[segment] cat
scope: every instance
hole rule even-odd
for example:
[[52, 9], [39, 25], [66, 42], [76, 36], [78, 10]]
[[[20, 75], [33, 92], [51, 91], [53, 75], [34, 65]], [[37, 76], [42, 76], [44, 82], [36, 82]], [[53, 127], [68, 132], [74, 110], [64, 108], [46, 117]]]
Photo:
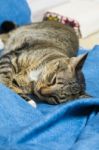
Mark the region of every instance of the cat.
[[44, 101], [50, 104], [57, 104], [84, 97], [88, 97], [85, 91], [85, 86], [86, 88], [84, 76], [81, 70], [86, 59], [88, 54], [85, 54], [77, 56], [79, 45], [79, 41], [77, 36], [74, 30], [70, 27], [54, 21], [41, 21], [43, 22], [34, 23], [16, 28], [12, 31], [5, 34], [1, 34], [0, 37], [4, 43], [4, 50], [0, 58], [0, 82], [4, 84], [15, 92], [20, 95], [28, 101], [32, 101], [28, 94], [32, 94], [37, 96], [40, 101]]

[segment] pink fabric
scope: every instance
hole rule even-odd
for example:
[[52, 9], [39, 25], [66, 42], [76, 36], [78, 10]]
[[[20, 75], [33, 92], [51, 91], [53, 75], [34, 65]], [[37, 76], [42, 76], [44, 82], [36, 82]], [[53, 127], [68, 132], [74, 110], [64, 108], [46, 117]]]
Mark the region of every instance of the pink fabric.
[[74, 28], [74, 29], [79, 37], [81, 37], [80, 29], [80, 25], [78, 21], [65, 16], [63, 16], [57, 13], [51, 12], [46, 12], [44, 16], [43, 20], [56, 21], [66, 25], [69, 25]]

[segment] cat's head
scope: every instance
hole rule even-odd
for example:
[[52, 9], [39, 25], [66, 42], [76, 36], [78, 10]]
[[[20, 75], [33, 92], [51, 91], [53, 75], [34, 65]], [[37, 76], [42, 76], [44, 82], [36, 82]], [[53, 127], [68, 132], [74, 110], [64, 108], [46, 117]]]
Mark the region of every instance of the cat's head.
[[37, 96], [41, 99], [49, 103], [54, 104], [60, 103], [78, 98], [84, 94], [85, 92], [85, 80], [82, 72], [81, 71], [82, 68], [87, 56], [87, 54], [86, 54], [75, 57], [71, 57], [73, 58], [55, 60], [45, 65], [45, 68], [44, 68], [42, 73], [40, 74], [38, 79], [36, 83], [35, 81], [35, 87], [34, 91]]

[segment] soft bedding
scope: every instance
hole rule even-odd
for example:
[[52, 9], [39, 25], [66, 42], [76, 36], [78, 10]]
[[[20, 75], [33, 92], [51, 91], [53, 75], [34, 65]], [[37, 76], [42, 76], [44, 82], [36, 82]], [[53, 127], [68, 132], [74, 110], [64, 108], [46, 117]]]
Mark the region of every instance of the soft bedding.
[[79, 22], [80, 26], [80, 31], [83, 38], [84, 38], [98, 31], [99, 31], [99, 0], [53, 0], [39, 0], [27, 0], [27, 1], [29, 4], [31, 11], [31, 18], [33, 22], [36, 21], [41, 21], [44, 15], [47, 11], [55, 13], [57, 13], [70, 19]]
[[[99, 46], [95, 46], [92, 51], [90, 51], [87, 59], [84, 66], [83, 70], [86, 80], [86, 90], [89, 94], [93, 96], [92, 98], [84, 99], [79, 99], [66, 103], [58, 105], [51, 105], [43, 103], [38, 103], [36, 108], [34, 108], [30, 105], [24, 100], [16, 94], [6, 87], [0, 83], [0, 150], [58, 150], [99, 150]], [[11, 8], [7, 6], [5, 10], [3, 5], [6, 0], [0, 1], [3, 6], [1, 10], [3, 13], [3, 20], [1, 16], [0, 17], [1, 22], [6, 19], [5, 14], [13, 18], [13, 16], [15, 20], [18, 24], [29, 23], [30, 21], [30, 15], [26, 19], [24, 16], [25, 14], [21, 16], [16, 18], [14, 13], [8, 8]], [[19, 5], [22, 10], [27, 1], [7, 0], [7, 4], [14, 5]], [[79, 53], [83, 53], [87, 50], [79, 50]], [[28, 10], [27, 4], [25, 7], [25, 11]], [[6, 11], [9, 10], [10, 14]], [[25, 3], [20, 3], [24, 1]]]
[[31, 13], [30, 9], [26, 0], [18, 0], [20, 1], [16, 0], [0, 0], [0, 24], [6, 20], [15, 22], [16, 23], [18, 24], [16, 25], [21, 25], [25, 24], [30, 23], [31, 19]]
[[[34, 108], [16, 94], [9, 89], [3, 85], [0, 85], [0, 149], [3, 150], [21, 150], [19, 149], [26, 150], [63, 150], [61, 149], [70, 150], [91, 150], [89, 149], [98, 150], [99, 148], [99, 46], [95, 46], [92, 51], [90, 51], [87, 59], [84, 66], [83, 71], [85, 75], [87, 87], [87, 92], [94, 97], [86, 99], [81, 99], [66, 103], [58, 105], [51, 105], [43, 103], [38, 103], [36, 108]], [[79, 50], [79, 53], [83, 53], [83, 50]]]

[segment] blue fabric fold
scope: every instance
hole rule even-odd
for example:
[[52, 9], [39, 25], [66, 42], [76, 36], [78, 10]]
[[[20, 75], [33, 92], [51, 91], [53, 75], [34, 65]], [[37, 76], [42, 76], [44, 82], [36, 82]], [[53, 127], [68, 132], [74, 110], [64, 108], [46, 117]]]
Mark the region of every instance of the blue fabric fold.
[[[21, 150], [19, 149], [26, 150], [92, 150], [99, 150], [99, 82], [99, 46], [95, 46], [92, 51], [90, 51], [84, 66], [83, 70], [85, 77], [87, 86], [86, 88], [86, 92], [93, 96], [92, 98], [82, 99], [78, 99], [74, 101], [62, 104], [56, 105], [51, 105], [43, 103], [38, 103], [36, 108], [34, 108], [30, 105], [23, 99], [15, 93], [8, 88], [1, 84], [0, 85], [0, 150]], [[83, 52], [78, 51], [81, 53]]]
[[31, 12], [29, 7], [27, 3], [27, 0], [18, 0], [20, 1], [16, 0], [0, 0], [0, 24], [5, 21], [6, 21], [6, 20], [15, 22], [17, 25], [22, 25], [27, 24], [31, 22], [31, 17], [30, 19], [31, 15]]

